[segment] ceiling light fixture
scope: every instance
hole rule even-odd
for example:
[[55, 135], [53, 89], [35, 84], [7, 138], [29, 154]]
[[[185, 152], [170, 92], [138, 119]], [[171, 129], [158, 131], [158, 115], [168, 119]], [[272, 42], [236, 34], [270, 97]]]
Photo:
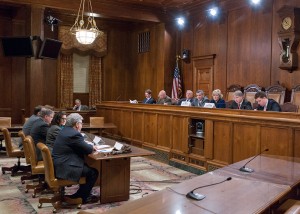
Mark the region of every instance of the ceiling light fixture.
[[71, 33], [75, 35], [78, 42], [82, 44], [89, 44], [93, 43], [97, 36], [101, 34], [102, 33], [98, 28], [96, 24], [96, 22], [94, 18], [94, 14], [92, 8], [91, 0], [87, 0], [87, 9], [91, 12], [87, 12], [88, 15], [86, 19], [87, 22], [85, 23], [83, 15], [84, 15], [85, 4], [86, 0], [81, 0], [77, 16], [74, 25], [70, 28]]

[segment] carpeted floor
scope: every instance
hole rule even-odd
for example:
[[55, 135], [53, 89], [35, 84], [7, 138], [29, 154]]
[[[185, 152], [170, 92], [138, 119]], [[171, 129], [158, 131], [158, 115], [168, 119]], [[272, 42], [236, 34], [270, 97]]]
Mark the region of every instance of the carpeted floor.
[[[197, 176], [193, 174], [170, 166], [157, 161], [140, 157], [131, 159], [130, 198], [129, 200], [135, 200], [148, 195], [156, 191], [161, 190], [174, 184], [191, 178]], [[36, 213], [52, 213], [53, 208], [51, 204], [43, 204], [43, 208], [37, 209], [39, 193], [36, 198], [32, 198], [32, 190], [25, 194], [25, 185], [31, 182], [27, 180], [25, 184], [21, 184], [20, 180], [20, 176], [11, 177], [10, 173], [2, 174], [1, 172], [0, 179], [0, 213], [11, 213], [15, 214]], [[126, 202], [121, 202], [106, 204], [102, 204], [99, 202], [95, 204], [90, 204], [82, 205], [82, 210], [93, 210], [99, 213], [114, 207], [121, 205]], [[7, 157], [6, 153], [0, 152], [0, 166], [11, 166], [16, 163], [16, 159]], [[73, 207], [63, 208], [59, 213], [76, 213], [80, 211]], [[66, 189], [66, 193], [70, 194], [77, 190], [75, 186]], [[99, 195], [100, 191], [99, 187], [93, 187], [93, 194]]]

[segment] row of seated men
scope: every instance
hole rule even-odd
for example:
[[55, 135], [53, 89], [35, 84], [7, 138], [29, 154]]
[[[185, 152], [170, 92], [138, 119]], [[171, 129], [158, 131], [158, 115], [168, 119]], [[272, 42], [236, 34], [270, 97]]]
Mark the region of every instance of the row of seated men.
[[[185, 98], [179, 99], [174, 100], [169, 97], [164, 90], [161, 90], [158, 95], [158, 100], [156, 101], [151, 95], [152, 91], [148, 88], [145, 92], [145, 98], [141, 103], [150, 104], [176, 105], [185, 106], [189, 106], [204, 107], [208, 103], [213, 103], [216, 108], [226, 108], [226, 103], [220, 90], [218, 88], [212, 92], [212, 99], [208, 99], [204, 94], [203, 90], [196, 90], [196, 97], [193, 96], [193, 92], [187, 89]], [[227, 108], [233, 109], [255, 110], [268, 111], [275, 111], [280, 112], [281, 110], [279, 103], [272, 99], [268, 99], [266, 93], [262, 91], [257, 92], [255, 95], [255, 99], [258, 105], [257, 107], [253, 109], [252, 104], [244, 98], [244, 94], [238, 90], [234, 92], [234, 99]]]
[[[86, 165], [84, 161], [84, 156], [93, 153], [97, 149], [92, 145], [86, 143], [81, 133], [83, 117], [77, 113], [72, 113], [67, 116], [65, 112], [60, 112], [54, 113], [54, 111], [48, 108], [41, 106], [34, 107], [34, 113], [25, 123], [22, 130], [26, 136], [30, 135], [33, 139], [36, 146], [38, 141], [47, 145], [52, 154], [55, 171], [55, 176], [60, 179], [70, 180], [76, 182], [80, 181], [80, 177], [86, 177], [86, 183], [80, 185], [76, 193], [65, 197], [74, 198], [82, 198], [82, 202], [85, 203], [97, 202], [99, 197], [90, 194], [91, 191], [98, 177], [98, 172], [97, 170]], [[42, 158], [41, 151], [36, 147], [37, 159], [41, 162]]]

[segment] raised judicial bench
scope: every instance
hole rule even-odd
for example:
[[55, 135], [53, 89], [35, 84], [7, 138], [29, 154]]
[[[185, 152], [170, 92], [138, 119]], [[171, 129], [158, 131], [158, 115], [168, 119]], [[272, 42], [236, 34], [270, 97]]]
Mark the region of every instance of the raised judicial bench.
[[105, 117], [105, 121], [114, 123], [118, 128], [112, 131], [114, 135], [118, 135], [131, 144], [141, 147], [149, 148], [159, 154], [157, 157], [162, 161], [183, 169], [201, 173], [213, 170], [228, 165], [255, 155], [267, 148], [269, 149], [268, 154], [296, 157], [300, 157], [300, 114], [295, 113], [273, 112], [268, 112], [248, 110], [214, 109], [190, 107], [138, 104], [132, 104], [121, 102], [107, 101], [97, 105], [97, 115]]

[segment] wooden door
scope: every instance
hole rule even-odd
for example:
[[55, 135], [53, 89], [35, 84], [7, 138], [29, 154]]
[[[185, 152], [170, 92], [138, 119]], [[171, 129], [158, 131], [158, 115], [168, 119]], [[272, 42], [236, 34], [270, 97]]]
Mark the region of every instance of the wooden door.
[[214, 70], [214, 61], [215, 55], [208, 55], [206, 56], [200, 56], [192, 58], [193, 74], [193, 89], [194, 93], [198, 90], [200, 89], [204, 91], [206, 96], [210, 99], [211, 97], [212, 91], [214, 90], [213, 86], [213, 82], [214, 74], [213, 76]]

